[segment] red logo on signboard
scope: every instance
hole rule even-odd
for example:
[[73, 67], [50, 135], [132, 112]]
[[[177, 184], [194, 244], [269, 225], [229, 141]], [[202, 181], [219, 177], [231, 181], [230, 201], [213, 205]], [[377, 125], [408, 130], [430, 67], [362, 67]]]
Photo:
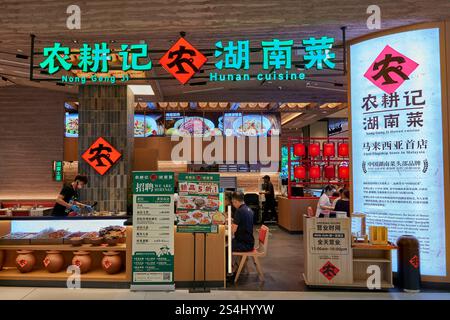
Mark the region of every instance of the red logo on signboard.
[[327, 263], [319, 270], [328, 280], [332, 280], [338, 273], [340, 270], [334, 265], [329, 261], [327, 261]]
[[203, 65], [207, 60], [207, 58], [190, 44], [190, 43], [183, 38], [180, 38], [159, 61], [161, 65], [179, 81], [184, 84], [197, 72], [198, 72]]
[[405, 80], [408, 80], [411, 73], [418, 67], [419, 64], [387, 45], [377, 57], [364, 75], [365, 77], [379, 88], [389, 94], [394, 92], [403, 84]]
[[121, 153], [113, 147], [104, 139], [100, 137], [83, 153], [82, 158], [94, 169], [101, 175], [103, 175], [121, 158]]
[[419, 257], [416, 255], [414, 255], [409, 261], [414, 268], [417, 269], [419, 266]]

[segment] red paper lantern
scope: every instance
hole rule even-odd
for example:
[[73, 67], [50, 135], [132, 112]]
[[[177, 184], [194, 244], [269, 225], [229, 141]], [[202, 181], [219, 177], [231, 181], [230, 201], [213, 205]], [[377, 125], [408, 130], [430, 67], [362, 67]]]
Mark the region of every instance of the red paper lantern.
[[298, 157], [301, 157], [305, 155], [305, 145], [302, 143], [298, 143], [294, 145], [294, 155]]
[[329, 166], [325, 166], [325, 177], [328, 179], [334, 179], [335, 177], [335, 166], [333, 165], [327, 165]]
[[320, 155], [320, 147], [318, 143], [314, 143], [309, 145], [309, 155], [312, 157], [316, 157]]
[[348, 179], [349, 177], [349, 167], [345, 166], [339, 166], [338, 171], [338, 175], [340, 179]]
[[306, 175], [306, 170], [304, 166], [296, 166], [294, 169], [294, 177], [298, 179], [305, 179]]
[[320, 178], [320, 167], [318, 166], [311, 166], [309, 170], [309, 177], [312, 179], [316, 179]]
[[348, 157], [349, 153], [349, 148], [348, 143], [340, 143], [338, 146], [338, 155], [341, 157]]
[[324, 156], [333, 157], [335, 156], [335, 148], [334, 143], [324, 143], [323, 146], [323, 152]]

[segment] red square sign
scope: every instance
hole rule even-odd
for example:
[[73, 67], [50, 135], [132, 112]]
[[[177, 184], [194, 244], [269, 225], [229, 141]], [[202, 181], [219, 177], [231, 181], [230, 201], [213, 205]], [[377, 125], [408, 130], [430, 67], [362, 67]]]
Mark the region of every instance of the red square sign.
[[409, 80], [409, 75], [418, 67], [418, 63], [395, 50], [387, 44], [363, 76], [365, 77], [379, 88], [389, 94], [394, 92], [407, 80]]
[[121, 153], [113, 147], [104, 139], [100, 137], [83, 153], [82, 158], [94, 169], [101, 175], [103, 175], [121, 158]]
[[329, 280], [331, 280], [338, 274], [340, 270], [334, 265], [329, 261], [327, 261], [322, 267], [319, 271]]
[[194, 74], [198, 72], [203, 65], [208, 59], [200, 52], [196, 49], [187, 41], [183, 38], [180, 38], [159, 61], [161, 65], [179, 81], [183, 84], [189, 81], [189, 80]]

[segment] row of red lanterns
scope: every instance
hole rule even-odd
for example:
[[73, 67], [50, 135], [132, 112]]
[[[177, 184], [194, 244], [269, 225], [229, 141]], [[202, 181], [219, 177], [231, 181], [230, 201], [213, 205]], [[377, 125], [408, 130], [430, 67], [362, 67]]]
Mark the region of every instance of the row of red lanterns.
[[[324, 177], [327, 179], [332, 179], [336, 178], [336, 171], [334, 165], [325, 165], [324, 168]], [[298, 179], [306, 179], [306, 168], [301, 165], [294, 167], [294, 177]], [[309, 179], [317, 179], [321, 177], [320, 170], [320, 166], [316, 165], [309, 167]], [[349, 166], [338, 166], [338, 178], [343, 179], [349, 179]]]
[[[323, 143], [323, 156], [334, 157], [335, 155], [335, 144], [332, 142]], [[349, 148], [348, 143], [338, 143], [338, 157], [349, 157]], [[302, 143], [298, 143], [294, 145], [294, 156], [301, 157], [306, 155], [306, 146]], [[319, 143], [311, 143], [308, 147], [310, 157], [316, 157], [320, 155], [320, 147]]]

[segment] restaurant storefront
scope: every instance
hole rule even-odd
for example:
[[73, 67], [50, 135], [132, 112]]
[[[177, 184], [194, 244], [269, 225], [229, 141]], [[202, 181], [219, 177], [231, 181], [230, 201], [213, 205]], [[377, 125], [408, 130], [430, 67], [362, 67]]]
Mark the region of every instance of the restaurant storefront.
[[[261, 290], [270, 290], [271, 272], [277, 273], [278, 290], [290, 290], [293, 272], [300, 292], [308, 287], [396, 290], [398, 238], [412, 234], [420, 243], [420, 251], [407, 259], [425, 283], [450, 283], [448, 196], [444, 196], [449, 187], [449, 134], [448, 130], [450, 22], [415, 24], [345, 40], [345, 27], [339, 39], [324, 35], [293, 39], [269, 37], [263, 41], [220, 39], [206, 48], [198, 46], [184, 34], [170, 43], [168, 51], [154, 49], [144, 41], [68, 42], [31, 35], [30, 80], [36, 83], [48, 82], [72, 89], [56, 93], [37, 87], [13, 86], [0, 89], [0, 133], [2, 137], [0, 148], [0, 286], [76, 287], [81, 280], [82, 287], [129, 288], [134, 291], [219, 288], [245, 290], [249, 282], [257, 282]], [[325, 97], [298, 100], [280, 90], [276, 97], [263, 99], [255, 95], [220, 96], [221, 85], [237, 90], [248, 82], [277, 82], [289, 87], [302, 83], [302, 89], [324, 87], [333, 92]], [[233, 221], [227, 192], [242, 192], [247, 206], [253, 210], [255, 251], [232, 253]], [[64, 184], [78, 186], [80, 174], [88, 180], [62, 217], [53, 215], [54, 202]], [[317, 207], [328, 184], [331, 192], [346, 189], [350, 196], [349, 212]], [[282, 251], [285, 237], [295, 242], [294, 264], [284, 267], [276, 258], [289, 260], [289, 253]], [[166, 99], [160, 86], [166, 80], [182, 94]], [[187, 93], [186, 86], [206, 86], [218, 94]], [[274, 206], [269, 206], [268, 180], [273, 187]], [[23, 103], [12, 104], [11, 97], [23, 96]], [[329, 200], [342, 199], [346, 196], [330, 193]], [[45, 102], [45, 106], [29, 110], [29, 105]]]

